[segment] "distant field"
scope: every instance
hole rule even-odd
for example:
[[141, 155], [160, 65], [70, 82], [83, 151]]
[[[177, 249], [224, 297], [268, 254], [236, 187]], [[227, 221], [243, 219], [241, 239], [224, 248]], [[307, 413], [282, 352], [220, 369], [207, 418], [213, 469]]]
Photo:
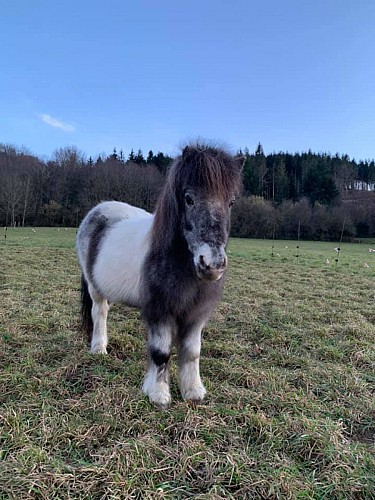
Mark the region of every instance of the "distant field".
[[374, 240], [359, 244], [342, 244], [339, 258], [334, 243], [295, 242], [232, 239], [228, 248], [230, 265], [223, 301], [204, 334], [201, 371], [209, 395], [204, 404], [194, 407], [181, 401], [176, 382], [175, 358], [172, 362], [172, 406], [165, 412], [151, 406], [139, 389], [146, 364], [145, 332], [137, 311], [115, 305], [109, 316], [110, 350], [108, 357], [90, 355], [79, 327], [79, 273], [74, 250], [75, 229], [23, 228], [0, 233], [0, 499], [123, 498], [184, 498], [219, 499], [223, 498], [375, 499], [375, 351], [375, 254], [367, 250], [375, 247]]

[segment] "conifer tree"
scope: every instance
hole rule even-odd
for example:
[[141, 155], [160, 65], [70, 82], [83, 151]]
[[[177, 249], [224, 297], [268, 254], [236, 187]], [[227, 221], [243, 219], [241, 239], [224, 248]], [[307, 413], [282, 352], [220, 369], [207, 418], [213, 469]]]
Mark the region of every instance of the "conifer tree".
[[154, 155], [152, 150], [151, 149], [148, 153], [146, 161], [147, 164], [150, 164], [154, 162]]
[[135, 156], [133, 148], [132, 147], [130, 154], [129, 152], [128, 161], [131, 162], [135, 162]]
[[145, 163], [145, 158], [144, 160], [143, 154], [141, 150], [142, 149], [138, 149], [138, 151], [134, 159], [134, 162], [138, 164], [142, 164]]

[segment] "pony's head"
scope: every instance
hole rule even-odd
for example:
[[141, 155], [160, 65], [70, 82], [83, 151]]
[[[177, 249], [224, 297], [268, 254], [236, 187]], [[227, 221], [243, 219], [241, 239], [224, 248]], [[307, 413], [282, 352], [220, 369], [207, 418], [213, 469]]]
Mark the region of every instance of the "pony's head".
[[243, 158], [234, 157], [221, 148], [214, 147], [199, 143], [184, 147], [181, 155], [176, 159], [169, 172], [166, 185], [156, 213], [156, 219], [162, 204], [169, 215], [169, 227], [164, 227], [165, 238], [171, 238], [172, 233], [178, 231], [185, 239], [193, 260], [195, 271], [199, 278], [209, 280], [217, 280], [221, 278], [227, 266], [227, 256], [225, 250], [229, 234], [230, 224], [230, 209], [239, 190]]

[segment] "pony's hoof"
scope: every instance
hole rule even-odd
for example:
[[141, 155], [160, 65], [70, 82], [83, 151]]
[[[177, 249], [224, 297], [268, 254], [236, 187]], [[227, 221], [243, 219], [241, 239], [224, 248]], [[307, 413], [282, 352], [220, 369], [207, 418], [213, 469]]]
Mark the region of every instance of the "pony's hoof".
[[105, 347], [101, 346], [95, 346], [91, 348], [90, 352], [93, 354], [102, 354], [106, 355], [107, 353], [107, 351]]
[[187, 389], [181, 391], [183, 399], [186, 401], [189, 401], [194, 403], [196, 402], [200, 402], [204, 399], [206, 392], [206, 390], [203, 385], [200, 385], [200, 386]]
[[171, 397], [170, 393], [169, 388], [166, 384], [161, 384], [166, 387], [161, 387], [157, 384], [149, 386], [149, 382], [146, 378], [142, 388], [145, 395], [149, 397], [150, 402], [161, 408], [166, 408], [170, 405], [171, 401]]
[[154, 392], [156, 393], [148, 394], [150, 402], [157, 406], [158, 407], [163, 409], [167, 409], [170, 405], [171, 401], [171, 397], [170, 394], [167, 394], [163, 392]]

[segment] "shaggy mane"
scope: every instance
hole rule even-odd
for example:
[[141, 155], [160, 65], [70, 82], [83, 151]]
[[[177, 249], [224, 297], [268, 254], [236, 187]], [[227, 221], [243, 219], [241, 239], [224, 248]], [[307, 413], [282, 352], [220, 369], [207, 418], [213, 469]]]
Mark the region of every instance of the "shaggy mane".
[[206, 196], [227, 200], [239, 192], [241, 183], [241, 174], [243, 158], [235, 157], [222, 148], [202, 143], [196, 143], [183, 148], [181, 155], [176, 158], [169, 171], [164, 188], [157, 202], [152, 232], [152, 240], [154, 245], [163, 247], [170, 242], [179, 219], [179, 204], [183, 196], [183, 189], [187, 187], [203, 191]]
[[206, 194], [225, 198], [237, 191], [240, 178], [240, 169], [238, 163], [238, 158], [234, 157], [222, 148], [218, 148], [211, 146], [197, 143], [197, 144], [184, 147], [181, 156], [177, 158], [174, 171], [176, 181], [181, 189], [183, 184], [195, 188], [202, 189]]

